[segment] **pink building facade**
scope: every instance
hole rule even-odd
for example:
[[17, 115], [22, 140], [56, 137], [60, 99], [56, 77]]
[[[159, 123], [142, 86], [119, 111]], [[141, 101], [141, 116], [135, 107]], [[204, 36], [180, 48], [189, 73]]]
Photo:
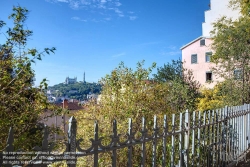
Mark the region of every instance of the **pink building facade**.
[[183, 66], [185, 69], [192, 70], [193, 74], [195, 80], [199, 81], [200, 84], [205, 87], [212, 88], [217, 82], [222, 80], [222, 79], [215, 75], [211, 70], [215, 65], [211, 63], [210, 62], [211, 55], [213, 54], [213, 50], [210, 47], [212, 40], [211, 38], [206, 38], [202, 36], [189, 43], [181, 48], [182, 52], [182, 56]]
[[192, 70], [194, 75], [194, 79], [198, 81], [203, 87], [212, 88], [217, 83], [224, 80], [212, 72], [212, 67], [216, 66], [210, 62], [210, 58], [214, 51], [211, 48], [212, 41], [212, 37], [210, 33], [213, 29], [212, 23], [216, 21], [223, 16], [226, 16], [235, 20], [240, 16], [239, 10], [233, 10], [228, 7], [229, 0], [219, 0], [221, 1], [214, 0], [210, 0], [210, 10], [205, 11], [205, 21], [202, 25], [202, 36], [199, 37], [185, 45], [181, 47], [182, 53], [182, 57], [183, 67], [189, 70]]

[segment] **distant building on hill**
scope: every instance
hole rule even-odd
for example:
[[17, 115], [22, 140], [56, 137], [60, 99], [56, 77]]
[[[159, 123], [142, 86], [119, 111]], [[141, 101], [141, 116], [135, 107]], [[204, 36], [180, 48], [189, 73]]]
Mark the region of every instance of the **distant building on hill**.
[[72, 84], [77, 83], [77, 77], [73, 78], [66, 77], [65, 82], [65, 84]]

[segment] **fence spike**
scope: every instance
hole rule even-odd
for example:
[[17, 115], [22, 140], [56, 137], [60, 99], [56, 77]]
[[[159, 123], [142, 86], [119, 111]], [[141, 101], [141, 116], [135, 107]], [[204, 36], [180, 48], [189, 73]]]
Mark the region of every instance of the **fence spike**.
[[10, 127], [8, 136], [7, 141], [7, 146], [5, 150], [7, 152], [13, 152], [14, 150], [14, 145], [13, 147], [14, 140], [14, 136], [13, 129], [14, 128]]
[[117, 122], [115, 118], [113, 121], [113, 137], [117, 137]]
[[142, 130], [144, 131], [146, 128], [146, 122], [144, 117], [142, 117]]
[[98, 139], [98, 123], [99, 122], [95, 121], [94, 128], [94, 140], [97, 141]]
[[128, 129], [128, 134], [131, 135], [132, 135], [132, 118], [129, 118], [129, 122], [128, 120], [129, 124]]
[[154, 129], [158, 128], [157, 127], [157, 117], [158, 116], [154, 115]]
[[48, 137], [49, 133], [47, 125], [45, 125], [44, 130], [44, 132], [42, 144], [42, 151], [47, 151], [48, 149]]

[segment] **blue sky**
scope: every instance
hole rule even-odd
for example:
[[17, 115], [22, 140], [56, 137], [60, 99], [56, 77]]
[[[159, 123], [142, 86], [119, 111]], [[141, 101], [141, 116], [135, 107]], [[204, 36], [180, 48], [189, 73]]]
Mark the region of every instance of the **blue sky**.
[[[0, 19], [6, 22], [7, 26], [11, 27], [11, 21], [7, 19], [12, 10], [13, 5], [25, 7], [30, 11], [26, 26], [34, 32], [28, 43], [29, 48], [34, 47], [40, 50], [46, 47], [57, 47], [55, 54], [45, 56], [42, 61], [37, 61], [33, 68], [36, 73], [36, 86], [44, 78], [49, 79], [49, 85], [52, 85], [64, 82], [66, 77], [77, 77], [79, 81], [83, 80], [83, 74], [85, 70], [87, 82], [96, 82], [102, 77], [109, 73], [123, 60], [127, 67], [135, 68], [138, 61], [145, 60], [145, 67], [149, 67], [155, 61], [158, 67], [162, 66], [173, 59], [177, 59], [181, 57], [180, 47], [194, 39], [202, 35], [202, 22], [204, 22], [204, 11], [208, 10], [209, 0], [106, 0], [0, 0]], [[6, 29], [2, 29], [0, 36], [0, 44], [5, 42], [5, 38], [3, 34]]]

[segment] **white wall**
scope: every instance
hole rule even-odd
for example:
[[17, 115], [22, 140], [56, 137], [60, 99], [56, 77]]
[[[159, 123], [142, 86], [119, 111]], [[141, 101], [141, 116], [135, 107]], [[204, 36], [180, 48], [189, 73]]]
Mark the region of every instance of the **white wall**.
[[229, 0], [210, 0], [210, 3], [211, 9], [207, 11], [205, 11], [205, 21], [206, 22], [202, 23], [202, 35], [208, 37], [210, 36], [210, 31], [213, 30], [213, 25], [211, 24], [223, 16], [226, 16], [231, 18], [234, 20], [238, 18], [240, 14], [239, 10], [233, 10], [233, 9], [228, 7], [229, 3]]

